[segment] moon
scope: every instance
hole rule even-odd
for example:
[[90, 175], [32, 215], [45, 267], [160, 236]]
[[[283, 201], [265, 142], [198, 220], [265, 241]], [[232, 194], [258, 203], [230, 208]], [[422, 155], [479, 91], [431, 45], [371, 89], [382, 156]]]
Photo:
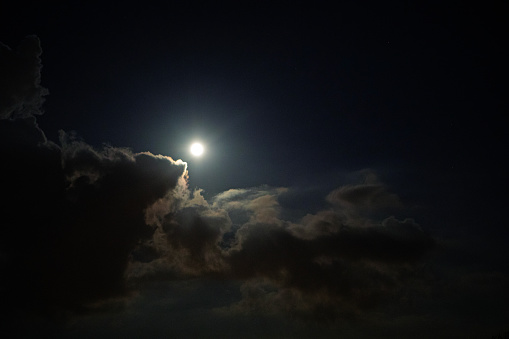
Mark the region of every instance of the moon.
[[200, 156], [202, 155], [204, 151], [204, 149], [203, 145], [200, 143], [197, 142], [192, 144], [190, 150], [192, 155], [196, 156]]

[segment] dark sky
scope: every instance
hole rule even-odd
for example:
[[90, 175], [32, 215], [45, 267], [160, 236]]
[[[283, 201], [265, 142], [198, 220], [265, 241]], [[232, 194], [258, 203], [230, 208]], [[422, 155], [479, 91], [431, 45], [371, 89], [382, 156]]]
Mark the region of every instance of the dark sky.
[[[505, 93], [505, 6], [459, 2], [371, 2], [343, 1], [332, 5], [318, 4], [244, 2], [216, 4], [139, 2], [97, 4], [73, 0], [60, 4], [21, 2], [0, 5], [0, 143], [2, 194], [0, 260], [4, 277], [0, 286], [8, 316], [2, 319], [1, 331], [15, 330], [22, 337], [52, 336], [68, 338], [110, 337], [363, 338], [489, 337], [509, 331], [509, 285], [507, 203], [506, 127], [502, 99]], [[192, 141], [202, 141], [206, 153], [197, 159], [188, 152]]]

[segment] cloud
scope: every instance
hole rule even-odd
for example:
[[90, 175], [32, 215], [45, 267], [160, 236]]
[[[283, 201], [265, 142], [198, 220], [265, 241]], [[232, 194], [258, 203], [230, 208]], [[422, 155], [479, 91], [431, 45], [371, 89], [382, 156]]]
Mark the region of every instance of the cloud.
[[0, 175], [4, 199], [2, 211], [3, 224], [0, 250], [2, 261], [2, 269], [7, 278], [1, 282], [9, 307], [51, 314], [62, 310], [83, 311], [87, 306], [105, 300], [126, 296], [129, 292], [126, 284], [125, 273], [135, 249], [152, 237], [154, 229], [145, 223], [145, 209], [175, 190], [179, 182], [186, 174], [186, 164], [164, 156], [147, 153], [134, 153], [127, 149], [110, 147], [98, 150], [62, 132], [60, 145], [33, 137], [24, 142], [13, 142], [9, 138], [17, 132], [28, 135], [37, 135], [38, 129], [22, 120], [10, 121], [0, 121], [1, 128], [12, 132], [2, 135], [0, 156], [3, 165], [0, 169]]
[[357, 222], [361, 219], [366, 221], [370, 218], [379, 218], [396, 211], [404, 206], [397, 195], [389, 191], [388, 187], [379, 181], [374, 171], [364, 170], [364, 181], [359, 184], [349, 184], [338, 188], [329, 193], [326, 200], [338, 210], [342, 210], [343, 214], [352, 222]]
[[183, 273], [195, 275], [202, 275], [217, 272], [224, 270], [224, 262], [221, 255], [221, 249], [218, 245], [220, 242], [224, 233], [229, 230], [230, 222], [228, 214], [223, 211], [215, 211], [200, 207], [185, 207], [175, 213], [166, 216], [162, 226], [169, 250], [168, 260], [175, 265], [177, 269]]
[[0, 119], [17, 118], [24, 118], [42, 113], [40, 108], [44, 100], [44, 96], [48, 94], [48, 90], [40, 85], [41, 79], [41, 68], [42, 66], [40, 56], [42, 52], [39, 39], [35, 36], [30, 36], [24, 39], [17, 48], [13, 50], [0, 42], [0, 74], [3, 74], [0, 78]]
[[[340, 187], [326, 197], [331, 206], [292, 223], [281, 218], [283, 208], [279, 203], [278, 196], [289, 193], [286, 189], [263, 186], [258, 188], [234, 189], [221, 193], [207, 203], [199, 190], [192, 193], [186, 189], [186, 164], [165, 156], [134, 152], [124, 148], [107, 147], [98, 150], [62, 131], [59, 145], [48, 142], [19, 145], [3, 154], [4, 162], [11, 165], [2, 169], [2, 178], [9, 181], [6, 193], [12, 200], [6, 205], [8, 226], [4, 239], [11, 239], [2, 244], [2, 252], [10, 277], [7, 288], [25, 292], [23, 296], [12, 294], [13, 304], [21, 298], [34, 302], [36, 308], [51, 308], [83, 311], [87, 305], [128, 295], [130, 287], [141, 288], [144, 281], [156, 279], [187, 279], [191, 277], [211, 277], [244, 281], [243, 299], [229, 307], [230, 312], [257, 312], [272, 304], [270, 312], [289, 312], [304, 317], [331, 319], [372, 306], [398, 289], [405, 281], [404, 270], [410, 270], [423, 254], [433, 248], [433, 240], [411, 219], [399, 220], [391, 216], [381, 220], [373, 220], [358, 212], [369, 204], [359, 197], [378, 195], [377, 209], [384, 194], [396, 202], [395, 195], [386, 193], [383, 185], [363, 184]], [[337, 203], [343, 199], [343, 192], [361, 192], [347, 204]], [[253, 296], [264, 291], [268, 292], [261, 299]], [[38, 131], [33, 125], [26, 125], [26, 130]]]
[[1, 44], [3, 68], [17, 64], [11, 80], [3, 78], [2, 94], [6, 99], [1, 107], [0, 134], [0, 177], [3, 197], [0, 262], [5, 279], [0, 283], [8, 308], [44, 314], [88, 311], [107, 301], [127, 297], [150, 280], [204, 278], [241, 282], [242, 299], [225, 310], [229, 312], [280, 312], [316, 319], [332, 320], [353, 315], [395, 295], [402, 286], [419, 275], [417, 264], [422, 256], [434, 247], [434, 242], [413, 219], [392, 217], [391, 211], [405, 209], [400, 199], [367, 170], [364, 182], [338, 187], [322, 199], [328, 206], [295, 220], [286, 220], [281, 216], [289, 215], [280, 201], [297, 201], [288, 188], [263, 186], [228, 190], [206, 201], [199, 190], [190, 193], [187, 187], [187, 164], [181, 161], [148, 152], [135, 153], [126, 148], [106, 146], [100, 149], [94, 148], [70, 133], [61, 132], [59, 143], [48, 141], [37, 125], [34, 114], [39, 114], [43, 96], [47, 93], [40, 85], [40, 46], [37, 38], [31, 37], [14, 52]]
[[238, 245], [229, 252], [229, 261], [233, 274], [242, 280], [263, 279], [269, 281], [275, 288], [283, 293], [299, 296], [305, 302], [297, 308], [310, 310], [310, 315], [314, 316], [326, 306], [335, 312], [343, 312], [347, 303], [348, 309], [357, 310], [374, 305], [382, 298], [397, 292], [401, 284], [405, 282], [404, 272], [412, 268], [412, 264], [433, 247], [433, 241], [410, 221], [400, 221], [390, 218], [376, 226], [360, 229], [339, 228], [338, 232], [309, 239], [299, 237], [287, 227], [274, 224], [249, 224], [240, 229], [238, 233]]
[[[392, 216], [377, 221], [373, 220], [366, 221], [363, 217], [333, 205], [329, 208], [306, 216], [296, 223], [280, 219], [282, 208], [278, 201], [278, 195], [287, 194], [287, 189], [263, 186], [258, 188], [232, 189], [214, 196], [211, 204], [205, 202], [198, 190], [176, 211], [168, 212], [157, 220], [162, 220], [157, 232], [159, 253], [164, 253], [165, 261], [157, 260], [147, 263], [139, 263], [136, 267], [138, 279], [143, 276], [143, 269], [154, 277], [161, 276], [182, 277], [211, 277], [243, 281], [243, 299], [227, 308], [232, 312], [288, 312], [303, 317], [331, 320], [341, 316], [352, 315], [375, 305], [381, 300], [397, 293], [401, 286], [419, 275], [417, 265], [421, 257], [434, 247], [434, 240], [412, 219], [399, 220]], [[332, 193], [345, 189], [340, 187]]]

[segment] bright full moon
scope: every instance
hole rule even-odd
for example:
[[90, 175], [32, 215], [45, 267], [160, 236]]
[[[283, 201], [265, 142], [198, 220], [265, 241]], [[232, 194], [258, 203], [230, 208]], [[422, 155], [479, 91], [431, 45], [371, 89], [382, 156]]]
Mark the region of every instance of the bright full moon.
[[193, 155], [196, 156], [200, 156], [203, 154], [204, 150], [204, 148], [202, 144], [198, 143], [193, 143], [191, 146], [190, 150]]

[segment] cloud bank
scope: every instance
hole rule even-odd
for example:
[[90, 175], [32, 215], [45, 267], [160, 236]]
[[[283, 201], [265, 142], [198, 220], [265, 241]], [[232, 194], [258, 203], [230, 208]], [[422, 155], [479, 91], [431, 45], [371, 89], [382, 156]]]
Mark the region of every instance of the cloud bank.
[[37, 125], [34, 116], [41, 113], [40, 107], [47, 92], [40, 84], [40, 45], [37, 38], [29, 37], [16, 51], [0, 44], [2, 67], [10, 76], [2, 79], [2, 92], [0, 130], [0, 184], [2, 188], [2, 235], [0, 242], [0, 264], [5, 277], [0, 284], [7, 306], [13, 310], [37, 314], [56, 315], [68, 312], [90, 312], [107, 301], [131, 297], [149, 281], [203, 278], [236, 281], [241, 284], [241, 299], [217, 312], [250, 313], [280, 313], [325, 321], [354, 316], [388, 298], [397, 299], [399, 291], [424, 279], [419, 272], [419, 260], [434, 247], [434, 241], [412, 218], [397, 219], [392, 212], [404, 210], [404, 204], [370, 171], [366, 171], [362, 182], [339, 187], [323, 198], [328, 207], [295, 220], [282, 219], [286, 207], [281, 197], [294, 195], [293, 189], [264, 186], [229, 190], [206, 201], [199, 190], [192, 192], [187, 189], [187, 164], [167, 156], [133, 152], [129, 149], [110, 146], [96, 149], [69, 133], [61, 132], [59, 142], [48, 141]]

